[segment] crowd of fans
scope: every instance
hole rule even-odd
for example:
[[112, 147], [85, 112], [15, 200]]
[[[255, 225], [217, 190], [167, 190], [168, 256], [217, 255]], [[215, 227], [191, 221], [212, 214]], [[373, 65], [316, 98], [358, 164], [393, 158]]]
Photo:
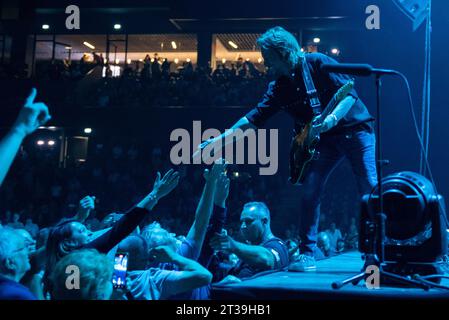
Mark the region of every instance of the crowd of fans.
[[[233, 63], [220, 64], [214, 69], [194, 66], [190, 60], [180, 64], [160, 58], [156, 54], [154, 58], [147, 57], [141, 62], [119, 66], [107, 63], [103, 57], [94, 53], [94, 59], [88, 59], [84, 56], [78, 61], [57, 60], [49, 61], [37, 61], [33, 78], [39, 85], [42, 97], [53, 107], [77, 108], [81, 106], [96, 107], [136, 107], [185, 106], [206, 107], [239, 105], [240, 106], [250, 106], [256, 104], [266, 89], [268, 82], [268, 77], [261, 66], [257, 67], [250, 61], [239, 59]], [[0, 66], [0, 79], [19, 79], [26, 78], [28, 66], [23, 66], [19, 69]], [[117, 67], [121, 71], [116, 74]]]
[[[46, 104], [33, 102], [37, 93], [33, 89], [12, 129], [0, 143], [0, 156], [5, 157], [0, 173], [0, 299], [210, 299], [210, 283], [234, 283], [265, 270], [285, 268], [299, 252], [296, 225], [284, 226], [272, 232], [272, 220], [282, 219], [282, 213], [277, 210], [281, 198], [279, 192], [287, 179], [278, 175], [269, 177], [248, 174], [231, 174], [238, 168], [219, 162], [205, 172], [194, 166], [181, 166], [173, 170], [164, 148], [149, 145], [146, 141], [121, 139], [90, 140], [87, 162], [60, 165], [58, 152], [34, 152], [20, 146], [23, 139], [50, 118]], [[146, 56], [140, 66], [126, 65], [119, 77], [113, 76], [112, 68], [101, 55], [94, 54], [93, 61], [84, 56], [79, 62], [55, 61], [36, 65], [37, 83], [46, 83], [42, 97], [55, 106], [137, 107], [255, 105], [267, 88], [268, 76], [249, 61], [240, 60], [230, 65], [220, 65], [214, 70], [194, 66], [189, 61], [174, 70], [169, 60]], [[357, 247], [358, 238], [356, 222], [353, 217], [347, 225], [336, 226], [332, 221], [322, 221], [317, 240], [317, 259], [324, 259]], [[116, 252], [129, 254], [127, 285], [122, 291], [112, 287], [114, 256]], [[68, 289], [67, 266], [79, 267], [80, 280], [74, 279], [72, 285], [80, 290]], [[1, 67], [0, 78], [23, 78], [26, 72]], [[9, 175], [4, 179], [14, 158]]]

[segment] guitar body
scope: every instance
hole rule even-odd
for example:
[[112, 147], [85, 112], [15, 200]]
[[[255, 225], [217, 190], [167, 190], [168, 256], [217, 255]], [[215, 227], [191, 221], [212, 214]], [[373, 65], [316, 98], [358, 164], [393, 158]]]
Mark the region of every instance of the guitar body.
[[319, 154], [315, 147], [318, 145], [319, 139], [319, 135], [310, 138], [310, 131], [312, 127], [312, 123], [309, 123], [294, 137], [291, 144], [290, 155], [290, 176], [289, 180], [292, 184], [299, 185], [303, 184], [306, 174], [313, 160], [317, 158]]
[[314, 127], [321, 125], [327, 115], [329, 115], [353, 88], [354, 83], [351, 81], [341, 87], [331, 100], [321, 115], [320, 119], [321, 123], [317, 122], [313, 123], [311, 122], [304, 126], [304, 127], [292, 140], [290, 151], [290, 158], [289, 162], [290, 174], [289, 180], [292, 184], [297, 185], [303, 184], [309, 170], [311, 164], [319, 157], [319, 153], [317, 150], [317, 146], [320, 140], [319, 130], [315, 130]]

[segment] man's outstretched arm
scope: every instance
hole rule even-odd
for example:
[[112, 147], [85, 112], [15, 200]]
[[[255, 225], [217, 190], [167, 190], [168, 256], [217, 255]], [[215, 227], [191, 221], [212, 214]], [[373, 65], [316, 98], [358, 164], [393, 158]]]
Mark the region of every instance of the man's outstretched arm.
[[274, 256], [270, 251], [270, 250], [262, 246], [245, 244], [240, 242], [236, 241], [229, 236], [225, 234], [218, 234], [213, 238], [212, 238], [210, 243], [211, 247], [217, 250], [236, 254], [239, 258], [250, 266], [266, 270], [274, 268], [275, 264], [275, 260]]

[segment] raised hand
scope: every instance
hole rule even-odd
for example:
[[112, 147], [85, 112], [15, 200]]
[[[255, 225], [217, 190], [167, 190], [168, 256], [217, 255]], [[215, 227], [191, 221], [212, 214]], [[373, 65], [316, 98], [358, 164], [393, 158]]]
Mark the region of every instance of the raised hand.
[[24, 105], [22, 108], [14, 125], [14, 129], [22, 135], [25, 136], [30, 134], [36, 130], [40, 126], [41, 126], [51, 119], [48, 108], [44, 103], [34, 101], [37, 95], [37, 91], [34, 87], [26, 100]]
[[217, 179], [215, 195], [214, 202], [214, 204], [219, 206], [223, 208], [225, 207], [225, 204], [229, 194], [230, 183], [230, 179], [227, 176], [225, 172], [222, 172], [218, 179]]
[[161, 180], [161, 176], [160, 172], [157, 172], [157, 175], [156, 180], [154, 184], [153, 191], [152, 193], [159, 199], [165, 196], [171, 192], [177, 185], [180, 177], [178, 172], [173, 170], [174, 169], [170, 169], [164, 176]]
[[81, 221], [85, 221], [88, 217], [90, 213], [95, 207], [95, 196], [87, 196], [83, 198], [82, 198], [79, 203], [79, 208], [77, 214], [77, 219]]
[[170, 193], [177, 185], [179, 181], [179, 173], [171, 169], [161, 178], [160, 172], [157, 173], [157, 175], [152, 192], [149, 194], [141, 201], [136, 205], [137, 207], [144, 208], [151, 211], [153, 207], [157, 204], [158, 200]]
[[214, 164], [211, 170], [207, 169], [206, 168], [203, 175], [207, 182], [208, 181], [217, 181], [220, 176], [224, 173], [226, 172], [226, 170], [228, 163], [223, 159], [217, 159]]

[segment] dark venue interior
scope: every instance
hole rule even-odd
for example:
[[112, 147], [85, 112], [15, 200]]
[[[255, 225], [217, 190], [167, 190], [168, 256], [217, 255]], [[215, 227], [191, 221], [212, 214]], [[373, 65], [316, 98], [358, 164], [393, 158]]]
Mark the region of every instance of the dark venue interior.
[[[370, 300], [447, 299], [449, 295], [448, 223], [445, 202], [449, 198], [448, 89], [448, 48], [449, 2], [434, 0], [337, 0], [220, 3], [209, 1], [51, 1], [5, 0], [0, 4], [0, 300], [293, 300], [366, 299]], [[245, 314], [266, 314], [270, 309], [244, 310]], [[71, 273], [64, 268], [75, 265]]]

